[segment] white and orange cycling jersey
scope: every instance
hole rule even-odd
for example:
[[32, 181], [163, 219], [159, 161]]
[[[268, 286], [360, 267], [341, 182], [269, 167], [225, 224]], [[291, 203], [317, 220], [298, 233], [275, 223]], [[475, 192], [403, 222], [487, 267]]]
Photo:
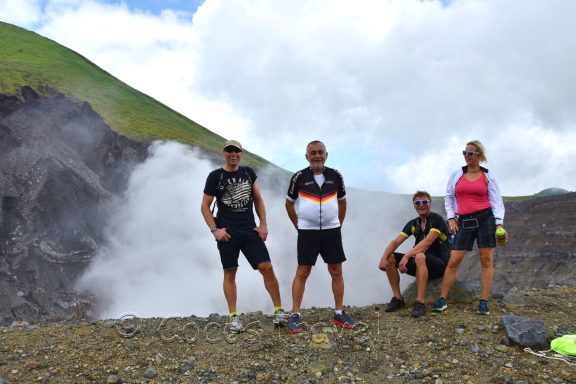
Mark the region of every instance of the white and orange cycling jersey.
[[288, 191], [287, 199], [291, 201], [297, 201], [298, 229], [307, 230], [315, 230], [330, 229], [340, 227], [338, 201], [346, 198], [346, 193], [343, 178], [339, 171], [325, 166], [322, 177], [315, 176], [312, 170], [308, 167], [294, 174], [291, 180]]

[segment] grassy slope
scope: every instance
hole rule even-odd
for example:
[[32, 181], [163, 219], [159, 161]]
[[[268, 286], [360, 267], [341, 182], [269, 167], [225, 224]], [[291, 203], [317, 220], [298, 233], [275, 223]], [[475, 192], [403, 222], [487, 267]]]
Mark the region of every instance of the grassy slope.
[[[174, 140], [193, 145], [209, 150], [219, 152], [225, 139], [194, 122], [150, 97], [132, 88], [101, 69], [82, 56], [59, 44], [30, 31], [8, 24], [0, 22], [0, 94], [19, 96], [21, 86], [30, 86], [42, 95], [51, 88], [89, 103], [113, 130], [130, 138], [141, 141], [164, 140]], [[265, 159], [246, 151], [244, 158], [246, 164], [259, 167], [269, 163]]]

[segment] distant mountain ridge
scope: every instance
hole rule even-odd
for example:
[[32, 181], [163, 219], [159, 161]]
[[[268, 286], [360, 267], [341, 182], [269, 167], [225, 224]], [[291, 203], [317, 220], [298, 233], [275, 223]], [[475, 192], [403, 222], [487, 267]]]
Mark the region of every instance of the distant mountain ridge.
[[548, 188], [541, 191], [535, 194], [535, 196], [550, 196], [566, 194], [571, 192], [561, 188], [552, 187], [554, 188]]

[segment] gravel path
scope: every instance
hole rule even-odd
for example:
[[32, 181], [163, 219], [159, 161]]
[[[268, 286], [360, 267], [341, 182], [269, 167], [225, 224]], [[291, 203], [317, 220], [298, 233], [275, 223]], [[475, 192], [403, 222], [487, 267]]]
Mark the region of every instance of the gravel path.
[[474, 305], [451, 304], [446, 312], [438, 314], [427, 313], [423, 318], [411, 319], [409, 308], [393, 313], [384, 313], [384, 305], [347, 309], [359, 325], [353, 330], [334, 329], [329, 322], [333, 313], [328, 309], [309, 309], [302, 313], [308, 326], [303, 334], [291, 335], [283, 328], [274, 328], [270, 319], [259, 313], [245, 314], [243, 319], [248, 331], [239, 335], [231, 335], [225, 332], [226, 317], [199, 318], [195, 317], [162, 319], [158, 318], [68, 322], [34, 325], [21, 322], [0, 329], [0, 384], [25, 383], [385, 383], [576, 383], [576, 367], [556, 360], [548, 360], [531, 355], [518, 346], [509, 346], [501, 321], [502, 314], [513, 314], [544, 321], [550, 338], [566, 333], [576, 334], [576, 288], [562, 288], [518, 292], [502, 301], [491, 301], [491, 315], [479, 316]]

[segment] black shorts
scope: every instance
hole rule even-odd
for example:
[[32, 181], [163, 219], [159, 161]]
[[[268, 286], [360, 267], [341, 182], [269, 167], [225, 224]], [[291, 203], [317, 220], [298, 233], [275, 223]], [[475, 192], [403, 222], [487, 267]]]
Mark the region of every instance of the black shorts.
[[227, 232], [231, 235], [231, 239], [227, 242], [218, 241], [217, 243], [220, 254], [221, 262], [224, 270], [235, 269], [238, 267], [239, 252], [242, 252], [253, 269], [257, 269], [258, 265], [263, 262], [270, 262], [270, 258], [269, 253], [265, 244], [260, 238], [258, 233], [253, 229], [237, 229], [227, 228]]
[[492, 210], [489, 208], [469, 215], [462, 215], [458, 217], [458, 231], [454, 236], [451, 248], [453, 250], [465, 250], [472, 251], [474, 242], [476, 240], [478, 248], [492, 248], [496, 247], [496, 236], [495, 238], [496, 226]]
[[[444, 272], [448, 262], [449, 257], [443, 258], [439, 257], [434, 254], [425, 251], [426, 260], [426, 264], [428, 271], [428, 279], [430, 280], [437, 279], [443, 277]], [[407, 262], [407, 274], [412, 276], [416, 276], [416, 264], [413, 257]], [[404, 255], [403, 253], [394, 252], [394, 256], [396, 260], [396, 266], [398, 267], [399, 264]]]
[[297, 252], [298, 258], [298, 265], [307, 265], [314, 266], [320, 253], [325, 263], [330, 264], [336, 264], [344, 262], [346, 259], [342, 245], [341, 228], [337, 228], [322, 230], [298, 230]]

